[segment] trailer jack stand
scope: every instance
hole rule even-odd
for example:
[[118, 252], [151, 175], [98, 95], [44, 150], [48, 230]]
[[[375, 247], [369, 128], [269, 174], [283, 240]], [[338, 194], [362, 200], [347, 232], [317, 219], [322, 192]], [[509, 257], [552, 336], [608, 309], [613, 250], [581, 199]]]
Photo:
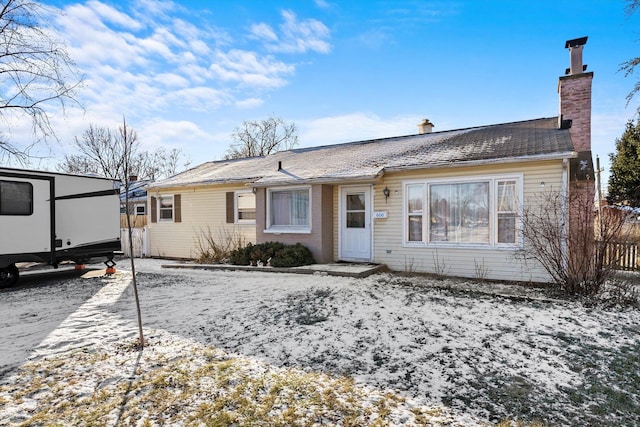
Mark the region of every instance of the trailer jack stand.
[[115, 267], [116, 263], [111, 259], [108, 260], [103, 263], [107, 266], [105, 273], [108, 275], [109, 275], [115, 274], [116, 270]]

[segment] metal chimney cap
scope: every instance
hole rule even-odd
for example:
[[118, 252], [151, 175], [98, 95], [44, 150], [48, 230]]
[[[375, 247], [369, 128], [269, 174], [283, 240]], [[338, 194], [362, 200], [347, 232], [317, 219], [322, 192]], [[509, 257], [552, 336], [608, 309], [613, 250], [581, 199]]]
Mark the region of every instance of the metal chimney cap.
[[565, 48], [571, 48], [584, 45], [587, 43], [588, 35], [584, 37], [578, 38], [566, 41], [565, 46]]

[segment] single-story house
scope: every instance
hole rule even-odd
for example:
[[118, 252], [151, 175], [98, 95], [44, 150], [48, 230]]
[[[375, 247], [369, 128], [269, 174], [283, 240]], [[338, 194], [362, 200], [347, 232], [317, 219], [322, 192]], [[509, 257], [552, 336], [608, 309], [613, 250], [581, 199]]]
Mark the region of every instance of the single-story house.
[[[419, 125], [419, 134], [283, 151], [263, 157], [209, 162], [148, 186], [151, 220], [149, 226], [150, 256], [194, 259], [198, 234], [207, 229], [239, 233], [252, 242], [279, 241], [285, 243], [302, 243], [310, 249], [318, 262], [349, 261], [382, 263], [394, 270], [445, 273], [458, 276], [477, 277], [479, 269], [486, 278], [529, 281], [545, 281], [549, 278], [540, 265], [528, 265], [512, 256], [523, 246], [519, 213], [530, 206], [543, 191], [557, 191], [566, 194], [574, 188], [578, 191], [593, 179], [590, 145], [591, 83], [593, 75], [582, 64], [582, 50], [587, 37], [566, 42], [570, 50], [571, 66], [559, 82], [560, 116], [432, 133], [432, 125], [427, 119]], [[583, 182], [581, 186], [571, 184], [575, 181]]]

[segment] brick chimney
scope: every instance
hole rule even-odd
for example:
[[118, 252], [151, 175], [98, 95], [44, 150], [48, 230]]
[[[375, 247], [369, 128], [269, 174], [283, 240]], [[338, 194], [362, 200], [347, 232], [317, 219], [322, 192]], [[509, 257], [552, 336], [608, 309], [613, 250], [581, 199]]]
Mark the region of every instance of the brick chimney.
[[591, 151], [591, 93], [593, 72], [585, 72], [587, 67], [583, 62], [582, 53], [588, 37], [583, 37], [566, 41], [565, 48], [569, 48], [570, 58], [570, 67], [566, 69], [565, 76], [560, 77], [558, 86], [559, 98], [559, 127], [564, 128], [569, 127], [571, 138], [576, 152], [584, 152]]
[[431, 133], [434, 126], [433, 122], [432, 124], [428, 119], [423, 119], [423, 121], [416, 126], [418, 126], [419, 134], [422, 134]]
[[568, 207], [567, 205], [568, 225], [566, 247], [569, 256], [565, 267], [568, 274], [576, 278], [591, 277], [593, 264], [585, 261], [594, 258], [595, 247], [589, 242], [593, 239], [594, 225], [593, 203], [595, 194], [595, 185], [591, 146], [591, 99], [593, 72], [586, 72], [582, 56], [587, 37], [567, 41], [564, 47], [569, 49], [570, 66], [559, 80], [558, 88], [559, 96], [559, 115], [560, 128], [568, 128], [577, 157], [570, 159], [569, 166]]

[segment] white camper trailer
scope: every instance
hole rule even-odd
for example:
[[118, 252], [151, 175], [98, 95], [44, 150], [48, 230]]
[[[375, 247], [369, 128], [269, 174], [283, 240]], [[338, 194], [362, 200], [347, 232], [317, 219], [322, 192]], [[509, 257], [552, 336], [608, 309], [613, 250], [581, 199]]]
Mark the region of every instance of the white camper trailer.
[[16, 283], [19, 273], [15, 263], [28, 262], [48, 263], [56, 268], [61, 261], [73, 261], [80, 264], [93, 257], [105, 257], [111, 263], [115, 252], [120, 250], [120, 206], [119, 192], [113, 180], [102, 178], [38, 171], [0, 168], [0, 287]]

